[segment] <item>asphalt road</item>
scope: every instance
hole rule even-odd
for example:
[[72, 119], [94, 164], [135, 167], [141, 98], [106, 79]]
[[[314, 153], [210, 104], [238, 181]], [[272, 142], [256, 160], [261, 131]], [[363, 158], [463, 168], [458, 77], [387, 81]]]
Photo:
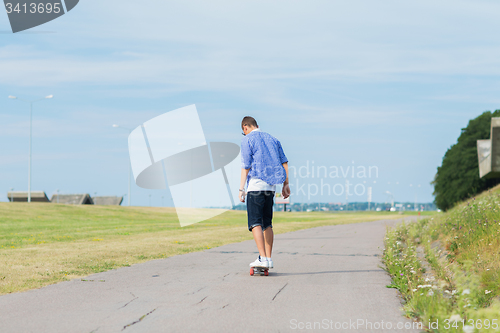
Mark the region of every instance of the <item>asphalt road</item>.
[[200, 252], [151, 261], [89, 276], [85, 281], [77, 279], [26, 292], [0, 296], [0, 331], [4, 333], [41, 332], [98, 332], [308, 332], [312, 331], [359, 332], [421, 332], [417, 329], [405, 329], [404, 325], [413, 325], [411, 321], [403, 317], [400, 300], [397, 290], [386, 288], [391, 279], [381, 267], [381, 259], [385, 226], [399, 222], [392, 220], [322, 227], [277, 235], [273, 257], [275, 267], [268, 276], [250, 276], [248, 265], [257, 255], [255, 244], [251, 241], [227, 245]]

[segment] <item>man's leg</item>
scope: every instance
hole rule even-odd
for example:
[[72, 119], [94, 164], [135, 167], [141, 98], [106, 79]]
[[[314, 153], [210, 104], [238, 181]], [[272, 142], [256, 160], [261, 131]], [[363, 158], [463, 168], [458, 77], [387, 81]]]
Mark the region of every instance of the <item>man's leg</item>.
[[272, 227], [268, 227], [263, 233], [265, 241], [265, 257], [270, 258], [271, 258], [273, 243], [274, 236]]
[[259, 253], [261, 257], [266, 257], [266, 249], [264, 239], [264, 235], [262, 231], [262, 227], [261, 226], [257, 226], [252, 229], [253, 236], [257, 246]]
[[270, 191], [265, 191], [264, 194], [265, 194], [264, 198], [265, 198], [264, 204], [263, 215], [263, 224], [265, 244], [265, 253], [267, 258], [271, 258], [273, 243], [274, 235], [272, 227], [273, 210], [274, 198], [274, 192]]
[[264, 202], [264, 198], [260, 192], [253, 192], [251, 191], [247, 193], [247, 203], [248, 225], [249, 230], [251, 230], [258, 249], [259, 253], [261, 257], [265, 257], [265, 247], [264, 238], [262, 230], [262, 222]]

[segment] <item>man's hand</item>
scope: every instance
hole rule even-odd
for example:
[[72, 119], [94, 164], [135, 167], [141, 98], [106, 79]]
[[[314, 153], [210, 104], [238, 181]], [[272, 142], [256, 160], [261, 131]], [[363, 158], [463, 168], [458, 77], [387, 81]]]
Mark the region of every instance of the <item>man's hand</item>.
[[282, 189], [282, 195], [283, 199], [287, 199], [290, 195], [289, 179], [288, 162], [286, 162], [282, 164], [285, 170], [286, 174], [286, 178], [283, 184]]
[[244, 203], [245, 201], [246, 192], [244, 190], [240, 190], [239, 193], [239, 200]]
[[285, 199], [289, 197], [290, 195], [290, 188], [288, 182], [286, 182], [283, 184], [282, 191], [282, 195], [283, 199]]
[[247, 181], [247, 179], [250, 169], [246, 169], [242, 168], [241, 171], [241, 178], [239, 190], [239, 199], [241, 202], [245, 202], [245, 198], [246, 194], [244, 188], [245, 190], [245, 184]]

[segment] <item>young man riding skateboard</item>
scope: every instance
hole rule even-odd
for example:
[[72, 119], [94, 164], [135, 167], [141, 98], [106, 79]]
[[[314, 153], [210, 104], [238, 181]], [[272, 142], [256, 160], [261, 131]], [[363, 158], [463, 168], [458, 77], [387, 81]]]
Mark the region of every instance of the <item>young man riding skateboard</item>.
[[274, 268], [271, 256], [274, 236], [272, 226], [274, 196], [277, 184], [283, 184], [282, 193], [284, 199], [289, 198], [290, 192], [288, 174], [288, 160], [284, 153], [279, 141], [268, 133], [261, 132], [254, 117], [247, 116], [242, 119], [241, 125], [244, 137], [241, 142], [242, 169], [239, 196], [240, 202], [245, 202], [245, 195], [247, 203], [248, 229], [252, 232], [260, 255], [254, 262], [250, 263], [250, 267]]

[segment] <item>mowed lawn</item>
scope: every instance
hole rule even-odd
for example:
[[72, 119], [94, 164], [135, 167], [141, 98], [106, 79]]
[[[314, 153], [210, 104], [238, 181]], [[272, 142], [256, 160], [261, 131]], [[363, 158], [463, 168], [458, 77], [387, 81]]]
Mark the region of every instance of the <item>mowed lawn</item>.
[[[137, 263], [210, 248], [241, 241], [252, 239], [251, 233], [247, 230], [246, 211], [230, 211], [206, 221], [181, 228], [173, 208], [78, 205], [70, 205], [43, 203], [0, 203], [0, 295], [37, 288], [47, 285]], [[327, 212], [289, 213], [277, 212], [273, 221], [275, 233], [281, 233], [321, 226], [400, 218], [400, 214], [384, 212], [331, 213]]]

